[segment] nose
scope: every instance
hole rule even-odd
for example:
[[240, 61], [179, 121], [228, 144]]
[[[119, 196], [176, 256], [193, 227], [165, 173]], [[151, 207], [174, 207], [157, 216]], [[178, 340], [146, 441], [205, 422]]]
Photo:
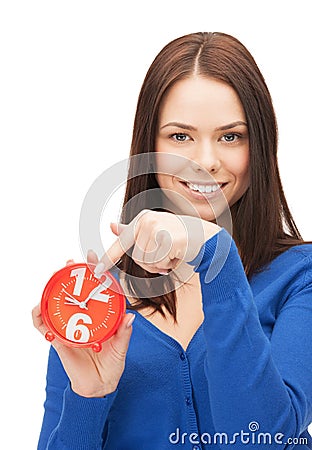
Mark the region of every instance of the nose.
[[217, 173], [221, 166], [221, 161], [217, 150], [212, 142], [207, 139], [207, 140], [201, 142], [194, 146], [193, 153], [191, 157], [192, 161], [191, 165], [195, 172], [199, 172], [205, 170], [211, 173]]

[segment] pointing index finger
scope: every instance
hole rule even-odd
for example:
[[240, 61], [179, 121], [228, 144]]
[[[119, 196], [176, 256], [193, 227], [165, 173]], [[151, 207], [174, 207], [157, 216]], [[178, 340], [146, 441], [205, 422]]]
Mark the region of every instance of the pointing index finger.
[[135, 228], [140, 217], [145, 213], [149, 211], [145, 209], [140, 212], [128, 225], [123, 225], [123, 229], [116, 240], [109, 248], [104, 254], [101, 258], [94, 271], [95, 275], [99, 276], [105, 271], [109, 270], [122, 256], [125, 253], [134, 245], [135, 241]]
[[109, 248], [104, 254], [101, 258], [100, 261], [95, 270], [95, 272], [98, 272], [97, 267], [100, 267], [102, 272], [109, 270], [112, 266], [116, 264], [117, 262], [122, 256], [133, 244], [130, 245], [125, 248], [121, 242], [121, 236], [119, 236], [116, 240]]

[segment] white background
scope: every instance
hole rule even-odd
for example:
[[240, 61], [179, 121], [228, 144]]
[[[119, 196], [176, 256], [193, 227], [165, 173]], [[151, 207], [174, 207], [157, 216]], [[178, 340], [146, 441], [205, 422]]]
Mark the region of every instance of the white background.
[[[1, 365], [2, 442], [7, 442], [6, 449], [35, 449], [42, 419], [47, 355], [49, 345], [32, 327], [31, 308], [39, 302], [45, 283], [52, 273], [63, 266], [67, 259], [82, 260], [78, 229], [81, 204], [90, 185], [105, 169], [128, 156], [134, 115], [138, 93], [148, 67], [163, 46], [178, 36], [197, 31], [220, 31], [232, 34], [242, 41], [254, 56], [269, 86], [278, 118], [280, 136], [279, 163], [285, 191], [292, 212], [305, 239], [312, 239], [310, 220], [311, 106], [311, 45], [309, 1], [263, 1], [188, 1], [122, 2], [53, 0], [27, 1], [3, 0], [0, 9], [0, 56], [1, 234], [1, 297], [2, 309], [1, 320], [2, 352]], [[108, 246], [114, 239], [107, 222], [117, 220], [121, 198], [117, 196], [103, 219], [104, 246]]]

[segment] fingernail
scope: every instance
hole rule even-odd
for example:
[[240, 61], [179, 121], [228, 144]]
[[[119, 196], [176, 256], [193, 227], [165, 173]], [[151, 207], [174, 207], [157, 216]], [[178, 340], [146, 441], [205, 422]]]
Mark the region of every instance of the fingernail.
[[166, 271], [161, 271], [157, 273], [159, 273], [159, 274], [163, 275], [167, 275], [170, 273]]
[[136, 314], [128, 314], [132, 316], [131, 317], [127, 323], [126, 328], [130, 328], [134, 321], [136, 316], [134, 315]]
[[105, 266], [103, 262], [101, 262], [97, 264], [94, 270], [94, 276], [98, 278], [100, 278], [103, 274], [105, 270]]

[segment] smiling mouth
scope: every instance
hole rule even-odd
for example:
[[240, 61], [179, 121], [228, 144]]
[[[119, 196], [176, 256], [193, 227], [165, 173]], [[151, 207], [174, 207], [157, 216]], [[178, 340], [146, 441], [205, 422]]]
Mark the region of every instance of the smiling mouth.
[[198, 195], [202, 194], [203, 195], [216, 195], [220, 193], [221, 191], [228, 183], [215, 183], [203, 184], [188, 182], [180, 180], [180, 182], [186, 190], [190, 191], [195, 194]]

